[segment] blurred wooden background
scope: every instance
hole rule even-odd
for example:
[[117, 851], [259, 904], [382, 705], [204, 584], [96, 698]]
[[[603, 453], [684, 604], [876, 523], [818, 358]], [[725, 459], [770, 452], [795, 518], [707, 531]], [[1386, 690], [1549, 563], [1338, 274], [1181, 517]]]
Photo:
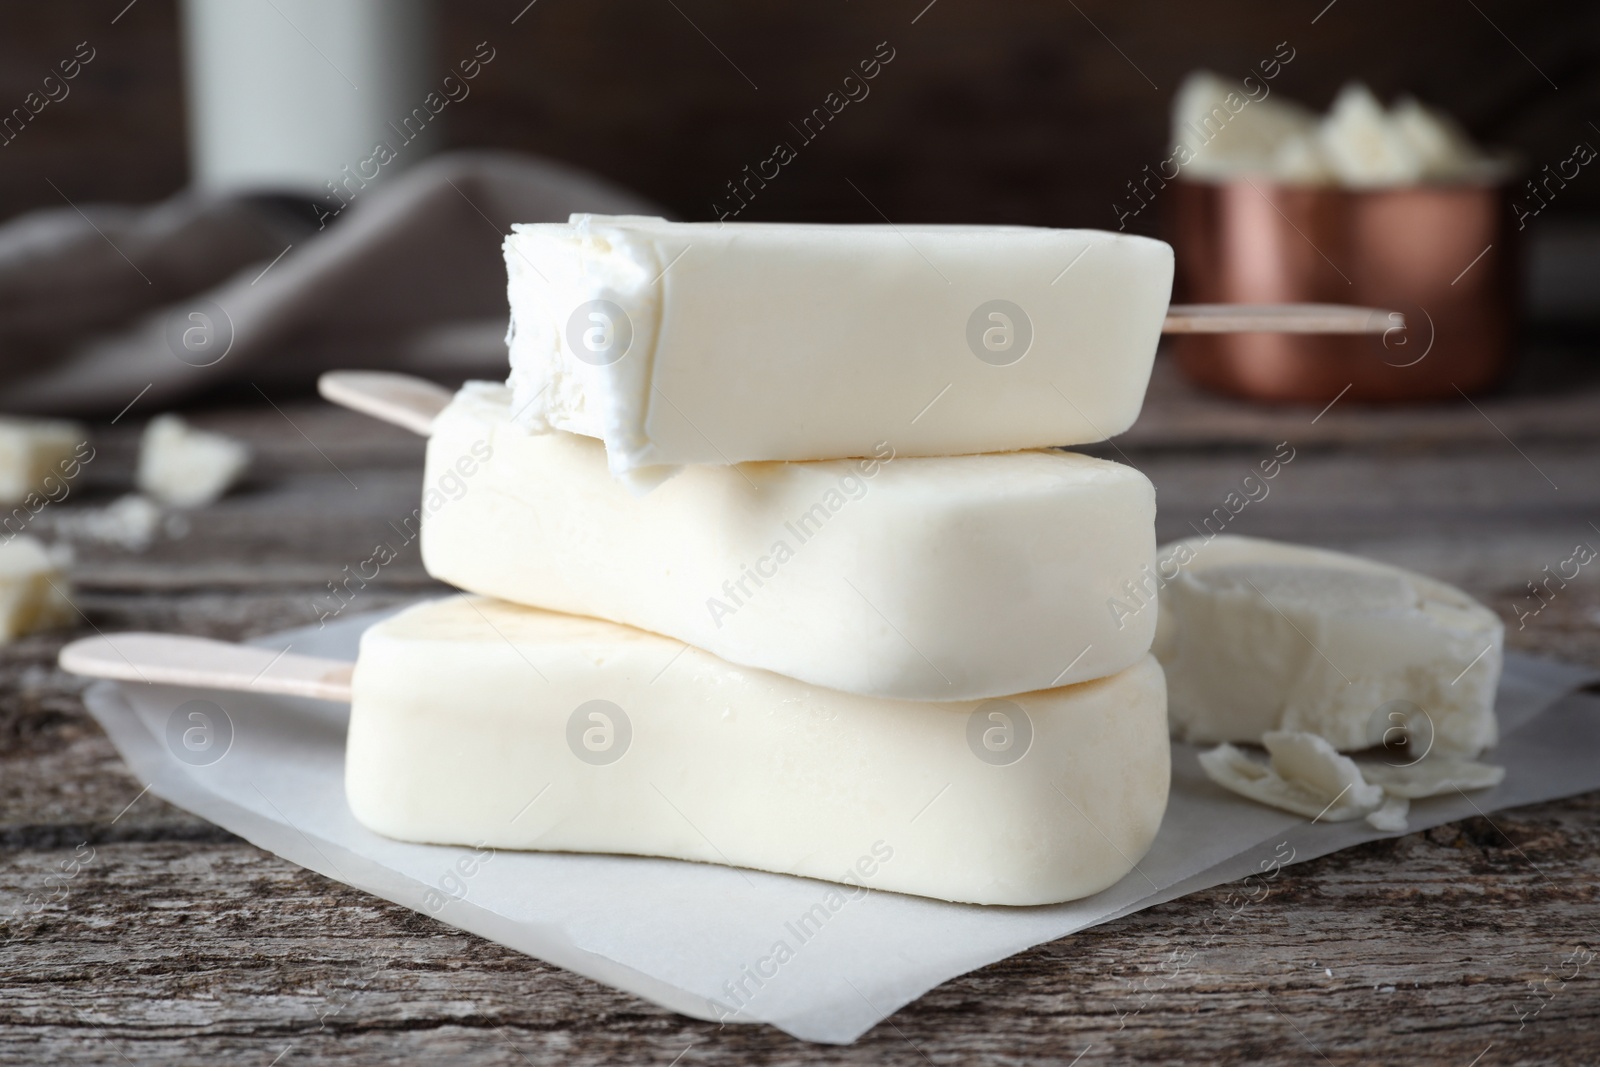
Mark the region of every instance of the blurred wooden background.
[[[1184, 74], [1197, 66], [1242, 76], [1285, 41], [1296, 53], [1273, 89], [1321, 108], [1347, 78], [1364, 78], [1385, 98], [1408, 90], [1457, 114], [1481, 140], [1519, 150], [1532, 170], [1567, 159], [1577, 142], [1600, 143], [1600, 4], [1578, 0], [1526, 4], [1505, 0], [1203, 0], [1182, 4], [1096, 0], [1012, 0], [1004, 5], [958, 0], [821, 0], [754, 5], [715, 0], [463, 0], [439, 4], [439, 75], [486, 39], [497, 52], [467, 98], [440, 117], [446, 145], [506, 147], [544, 153], [603, 173], [655, 198], [683, 218], [708, 218], [725, 183], [769, 155], [776, 140], [797, 140], [791, 129], [884, 40], [896, 54], [860, 102], [851, 104], [752, 202], [745, 219], [877, 220], [876, 207], [895, 221], [980, 221], [1116, 227], [1112, 204], [1143, 166], [1165, 157], [1169, 98]], [[0, 8], [0, 113], [7, 113], [83, 40], [97, 51], [69, 94], [0, 149], [0, 217], [61, 201], [47, 177], [75, 200], [145, 201], [161, 197], [186, 182], [186, 159], [177, 6], [170, 0], [61, 0]], [[1541, 218], [1600, 213], [1600, 174], [1585, 169]], [[1157, 214], [1147, 211], [1129, 228], [1154, 233]]]

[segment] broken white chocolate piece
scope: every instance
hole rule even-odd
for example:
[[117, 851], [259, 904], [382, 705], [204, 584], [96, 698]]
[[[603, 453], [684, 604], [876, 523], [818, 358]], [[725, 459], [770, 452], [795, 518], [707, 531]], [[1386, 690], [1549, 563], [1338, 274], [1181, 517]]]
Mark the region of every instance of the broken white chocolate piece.
[[1446, 114], [1428, 107], [1412, 97], [1405, 97], [1396, 103], [1390, 111], [1390, 120], [1394, 128], [1407, 143], [1419, 161], [1424, 178], [1431, 180], [1456, 180], [1483, 173], [1489, 163], [1457, 122]]
[[1331, 802], [1344, 797], [1355, 806], [1369, 808], [1382, 801], [1382, 789], [1366, 783], [1356, 763], [1348, 757], [1341, 755], [1322, 737], [1309, 733], [1289, 731], [1271, 731], [1263, 736], [1262, 743], [1269, 753], [1273, 770], [1284, 780], [1299, 785]]
[[1048, 904], [1087, 896], [1117, 882], [1145, 854], [1162, 820], [1170, 772], [1161, 670], [1150, 656], [1108, 679], [986, 702], [918, 703], [857, 696], [730, 664], [680, 642], [611, 623], [464, 596], [417, 605], [366, 630], [353, 676], [345, 785], [352, 812], [374, 832], [409, 841], [522, 849], [666, 856], [839, 881], [953, 901], [1018, 905]]
[[164, 414], [153, 419], [146, 427], [142, 440], [136, 479], [139, 490], [165, 505], [181, 508], [202, 507], [220, 498], [237, 480], [249, 465], [251, 451], [243, 442], [221, 434], [194, 429], [176, 415]]
[[1156, 626], [1155, 608], [1119, 620], [1106, 606], [1129, 577], [1148, 571], [1154, 561], [1154, 490], [1143, 474], [1128, 466], [1068, 453], [1036, 451], [953, 457], [904, 457], [886, 450], [867, 460], [692, 466], [645, 497], [635, 495], [608, 474], [602, 445], [570, 433], [533, 434], [512, 422], [507, 388], [469, 382], [435, 420], [428, 447], [421, 517], [421, 557], [431, 576], [470, 591], [558, 611], [601, 617], [677, 638], [731, 661], [849, 692], [906, 699], [967, 700], [1045, 689], [1115, 673], [1145, 656]]
[[653, 485], [678, 465], [864, 457], [886, 444], [900, 456], [937, 456], [1007, 451], [1101, 441], [1130, 427], [1141, 407], [1170, 294], [1174, 258], [1169, 245], [1149, 238], [1098, 231], [1009, 226], [676, 223], [640, 216], [573, 215], [571, 222], [516, 225], [504, 244], [511, 314], [509, 379], [519, 422], [535, 431], [566, 430], [605, 440], [611, 470], [640, 487]]
[[1461, 791], [1491, 788], [1500, 784], [1505, 776], [1505, 768], [1431, 753], [1415, 763], [1398, 765], [1365, 759], [1357, 762], [1365, 779], [1380, 786], [1390, 795], [1415, 799]]
[[1321, 148], [1331, 168], [1343, 185], [1355, 188], [1416, 183], [1423, 178], [1423, 161], [1407, 136], [1392, 123], [1384, 107], [1364, 84], [1349, 83], [1340, 92], [1319, 130]]
[[1271, 172], [1274, 178], [1280, 181], [1302, 184], [1323, 184], [1333, 182], [1334, 175], [1314, 131], [1290, 135], [1280, 143], [1272, 157]]
[[1433, 182], [1491, 181], [1503, 179], [1511, 170], [1508, 160], [1491, 157], [1475, 145], [1457, 122], [1407, 96], [1388, 109], [1360, 82], [1347, 84], [1324, 118], [1277, 95], [1267, 96], [1262, 82], [1254, 95], [1242, 84], [1202, 71], [1189, 75], [1174, 98], [1172, 111], [1173, 159], [1189, 179], [1225, 180], [1252, 174], [1283, 183], [1369, 188]]
[[28, 633], [66, 625], [76, 616], [68, 595], [69, 584], [66, 569], [70, 562], [70, 552], [62, 546], [47, 548], [32, 536], [18, 535], [0, 541], [0, 643], [6, 643]]
[[1261, 740], [1272, 757], [1266, 766], [1227, 742], [1198, 756], [1206, 775], [1219, 785], [1262, 803], [1323, 821], [1344, 821], [1365, 815], [1372, 827], [1387, 832], [1404, 832], [1410, 800], [1461, 790], [1489, 788], [1503, 781], [1505, 769], [1453, 757], [1430, 755], [1413, 764], [1393, 765], [1372, 759], [1354, 760], [1337, 752], [1324, 738], [1304, 732], [1270, 731]]
[[1227, 742], [1199, 755], [1201, 767], [1213, 782], [1252, 800], [1321, 821], [1338, 822], [1358, 818], [1373, 810], [1382, 800], [1382, 789], [1366, 784], [1352, 761], [1336, 753], [1325, 741], [1312, 735], [1275, 733], [1271, 764], [1261, 763]]
[[1195, 71], [1185, 78], [1173, 100], [1171, 137], [1174, 145], [1187, 149], [1188, 162], [1180, 164], [1183, 173], [1190, 178], [1221, 178], [1243, 173], [1265, 173], [1278, 178], [1274, 163], [1280, 146], [1290, 139], [1315, 134], [1317, 115], [1300, 105], [1277, 97], [1249, 93], [1242, 83], [1205, 71]]
[[1382, 805], [1367, 815], [1366, 820], [1373, 828], [1388, 833], [1404, 833], [1408, 827], [1407, 819], [1410, 803], [1409, 798], [1386, 793]]
[[1158, 551], [1159, 621], [1153, 650], [1167, 671], [1173, 734], [1194, 742], [1257, 742], [1271, 729], [1317, 733], [1343, 752], [1396, 742], [1398, 732], [1434, 755], [1474, 756], [1494, 743], [1498, 734], [1493, 708], [1502, 662], [1503, 624], [1493, 612], [1455, 588], [1402, 569], [1335, 552], [1252, 538], [1223, 535], [1175, 542]]
[[42, 500], [54, 500], [64, 495], [58, 487], [76, 476], [82, 463], [93, 457], [93, 450], [88, 446], [86, 429], [78, 423], [62, 420], [0, 416], [0, 505], [22, 504], [34, 493]]

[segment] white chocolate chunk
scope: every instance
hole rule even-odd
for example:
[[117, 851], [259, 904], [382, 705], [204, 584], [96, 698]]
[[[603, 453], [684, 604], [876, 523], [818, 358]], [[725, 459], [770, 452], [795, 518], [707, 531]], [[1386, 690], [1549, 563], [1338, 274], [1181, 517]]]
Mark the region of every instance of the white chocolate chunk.
[[1314, 133], [1318, 122], [1314, 112], [1274, 95], [1252, 97], [1242, 84], [1205, 71], [1196, 71], [1185, 79], [1173, 101], [1171, 134], [1174, 145], [1187, 147], [1193, 158], [1181, 168], [1190, 177], [1206, 178], [1227, 177], [1240, 173], [1257, 172], [1276, 175], [1274, 162], [1282, 143]]
[[44, 499], [55, 499], [61, 494], [57, 486], [74, 477], [82, 462], [93, 457], [93, 451], [87, 446], [87, 430], [77, 423], [61, 420], [0, 416], [0, 504], [11, 505], [22, 503], [33, 493]]
[[1477, 147], [1454, 119], [1407, 96], [1387, 110], [1367, 88], [1358, 82], [1345, 86], [1324, 118], [1278, 95], [1264, 95], [1259, 81], [1253, 96], [1244, 85], [1201, 70], [1188, 76], [1174, 99], [1172, 111], [1174, 159], [1189, 178], [1224, 180], [1254, 174], [1279, 182], [1364, 188], [1435, 182], [1488, 181], [1503, 179], [1510, 170], [1507, 160], [1493, 158]]
[[567, 224], [516, 225], [505, 243], [510, 308], [510, 383], [519, 420], [534, 431], [561, 429], [604, 439], [612, 471], [652, 485], [677, 465], [863, 457], [886, 444], [902, 457], [983, 453], [1099, 441], [1126, 430], [1140, 410], [1170, 293], [1173, 265], [1171, 247], [1153, 239], [1095, 231], [1018, 227], [672, 223], [650, 217], [577, 215]]
[[1409, 812], [1410, 800], [1405, 797], [1386, 793], [1385, 798], [1381, 806], [1367, 815], [1365, 820], [1375, 829], [1389, 833], [1404, 833], [1408, 827], [1407, 817]]
[[1397, 765], [1373, 760], [1360, 760], [1358, 764], [1366, 780], [1381, 786], [1391, 796], [1415, 799], [1462, 791], [1492, 788], [1504, 780], [1505, 768], [1469, 760], [1430, 753], [1417, 763]]
[[70, 552], [63, 547], [47, 548], [32, 536], [21, 535], [0, 540], [0, 643], [10, 642], [25, 634], [69, 624], [76, 616], [69, 599], [70, 584], [65, 571], [70, 562]]
[[1223, 535], [1176, 542], [1159, 550], [1160, 616], [1154, 650], [1167, 672], [1171, 694], [1169, 706], [1174, 735], [1196, 742], [1257, 741], [1274, 729], [1315, 732], [1341, 751], [1355, 751], [1407, 738], [1421, 749], [1441, 755], [1474, 756], [1494, 743], [1498, 734], [1493, 708], [1502, 662], [1503, 626], [1498, 616], [1457, 589], [1409, 571], [1339, 553], [1252, 538]]
[[1391, 122], [1383, 106], [1365, 85], [1351, 82], [1342, 89], [1321, 127], [1319, 134], [1322, 149], [1332, 169], [1343, 185], [1354, 187], [1413, 184], [1423, 178], [1423, 161], [1408, 137]]
[[1276, 734], [1282, 754], [1274, 750], [1271, 764], [1262, 764], [1231, 744], [1224, 743], [1198, 757], [1203, 770], [1214, 783], [1253, 800], [1319, 821], [1339, 822], [1358, 818], [1373, 810], [1383, 799], [1382, 789], [1365, 784], [1353, 762], [1337, 753], [1321, 739], [1312, 735]]
[[848, 692], [905, 699], [966, 700], [1044, 689], [1112, 674], [1137, 662], [1150, 648], [1156, 611], [1119, 618], [1106, 607], [1120, 585], [1153, 565], [1154, 490], [1144, 475], [1127, 466], [1058, 451], [915, 458], [884, 452], [869, 460], [694, 466], [641, 498], [609, 476], [601, 443], [569, 433], [533, 434], [511, 422], [506, 388], [469, 382], [436, 419], [428, 448], [422, 514], [422, 557], [430, 575], [466, 590], [553, 610], [595, 616], [666, 634], [726, 659]]
[[1464, 178], [1483, 173], [1488, 163], [1458, 123], [1448, 115], [1428, 107], [1411, 96], [1396, 102], [1389, 115], [1392, 126], [1405, 140], [1419, 161], [1423, 176], [1430, 180], [1450, 180]]
[[1314, 130], [1310, 132], [1291, 135], [1280, 143], [1271, 158], [1270, 171], [1277, 180], [1303, 184], [1322, 184], [1334, 181], [1334, 174]]
[[192, 428], [176, 415], [166, 414], [151, 420], [143, 434], [136, 478], [140, 490], [165, 505], [182, 508], [202, 507], [219, 499], [242, 475], [250, 462], [250, 450], [244, 443], [228, 436]]
[[[1021, 905], [1053, 903], [1093, 894], [1124, 876], [1151, 845], [1165, 808], [1169, 771], [1161, 671], [1149, 656], [1112, 678], [998, 701], [926, 704], [854, 696], [734, 665], [671, 640], [613, 624], [466, 596], [416, 606], [366, 631], [354, 675], [345, 782], [352, 811], [370, 830], [403, 840], [522, 849], [655, 855], [836, 880], [854, 867], [862, 885], [955, 901]], [[870, 855], [871, 872], [855, 865]]]

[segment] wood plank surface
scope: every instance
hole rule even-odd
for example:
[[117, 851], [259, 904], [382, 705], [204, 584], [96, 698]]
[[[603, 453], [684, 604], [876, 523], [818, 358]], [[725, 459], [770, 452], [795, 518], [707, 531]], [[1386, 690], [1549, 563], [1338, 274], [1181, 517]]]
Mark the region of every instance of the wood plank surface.
[[[1224, 885], [1040, 947], [944, 984], [845, 1048], [804, 1044], [767, 1027], [719, 1027], [689, 1020], [290, 865], [145, 793], [81, 706], [82, 683], [54, 669], [55, 651], [89, 625], [0, 648], [0, 1064], [263, 1064], [329, 1063], [598, 1064], [1313, 1063], [1582, 1064], [1600, 1059], [1600, 793], [1496, 814], [1349, 850], [1285, 870], [1268, 897], [1238, 912], [1214, 940], [1201, 935], [1202, 923], [1235, 905]], [[1266, 498], [1244, 509], [1230, 529], [1368, 553], [1457, 582], [1507, 618], [1509, 647], [1600, 667], [1600, 578], [1587, 572], [1518, 629], [1527, 583], [1582, 539], [1600, 546], [1600, 388], [1529, 386], [1479, 402], [1397, 412], [1334, 405], [1328, 412], [1254, 409], [1190, 393], [1162, 368], [1139, 426], [1101, 453], [1142, 467], [1157, 484], [1162, 538], [1182, 536], [1281, 440], [1297, 450]], [[280, 403], [303, 437], [267, 406], [220, 407], [192, 413], [193, 421], [250, 439], [260, 458], [248, 485], [136, 551], [79, 543], [77, 603], [98, 628], [161, 630], [232, 639], [315, 622], [315, 596], [415, 507], [422, 444], [415, 436], [307, 398]], [[99, 453], [75, 495], [34, 520], [40, 533], [127, 490], [139, 425], [131, 419], [98, 430]], [[355, 601], [359, 611], [397, 604], [434, 589], [410, 544]]]

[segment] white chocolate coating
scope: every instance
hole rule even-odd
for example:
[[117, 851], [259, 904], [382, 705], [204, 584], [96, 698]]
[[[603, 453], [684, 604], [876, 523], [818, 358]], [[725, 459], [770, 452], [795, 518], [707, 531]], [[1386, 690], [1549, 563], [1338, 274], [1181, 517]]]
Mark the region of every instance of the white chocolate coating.
[[1148, 651], [1155, 629], [1154, 611], [1121, 621], [1106, 606], [1121, 584], [1150, 568], [1154, 558], [1154, 489], [1131, 467], [1079, 455], [1049, 452], [693, 467], [641, 497], [609, 476], [601, 443], [576, 434], [532, 434], [511, 422], [506, 388], [470, 382], [436, 420], [427, 452], [421, 554], [430, 575], [469, 591], [558, 611], [601, 617], [678, 638], [727, 660], [850, 692], [903, 699], [964, 700], [1008, 695], [1102, 677], [1130, 666]]
[[901, 455], [955, 455], [1096, 442], [1129, 428], [1140, 410], [1170, 293], [1173, 265], [1171, 247], [1149, 238], [1095, 231], [1026, 227], [672, 223], [646, 217], [574, 215], [571, 223], [516, 225], [504, 244], [511, 311], [510, 376], [520, 420], [534, 430], [563, 429], [604, 439], [612, 470], [649, 483], [681, 464], [867, 457], [885, 440]]
[[927, 704], [854, 696], [727, 663], [674, 641], [617, 625], [467, 596], [419, 605], [366, 631], [355, 671], [347, 753], [347, 794], [355, 817], [376, 832], [405, 840], [507, 848], [653, 855], [755, 868], [963, 902], [1028, 905], [1079, 899], [1115, 883], [1146, 853], [1164, 813], [1170, 773], [1162, 671], [1149, 655], [1113, 678], [990, 702]]

